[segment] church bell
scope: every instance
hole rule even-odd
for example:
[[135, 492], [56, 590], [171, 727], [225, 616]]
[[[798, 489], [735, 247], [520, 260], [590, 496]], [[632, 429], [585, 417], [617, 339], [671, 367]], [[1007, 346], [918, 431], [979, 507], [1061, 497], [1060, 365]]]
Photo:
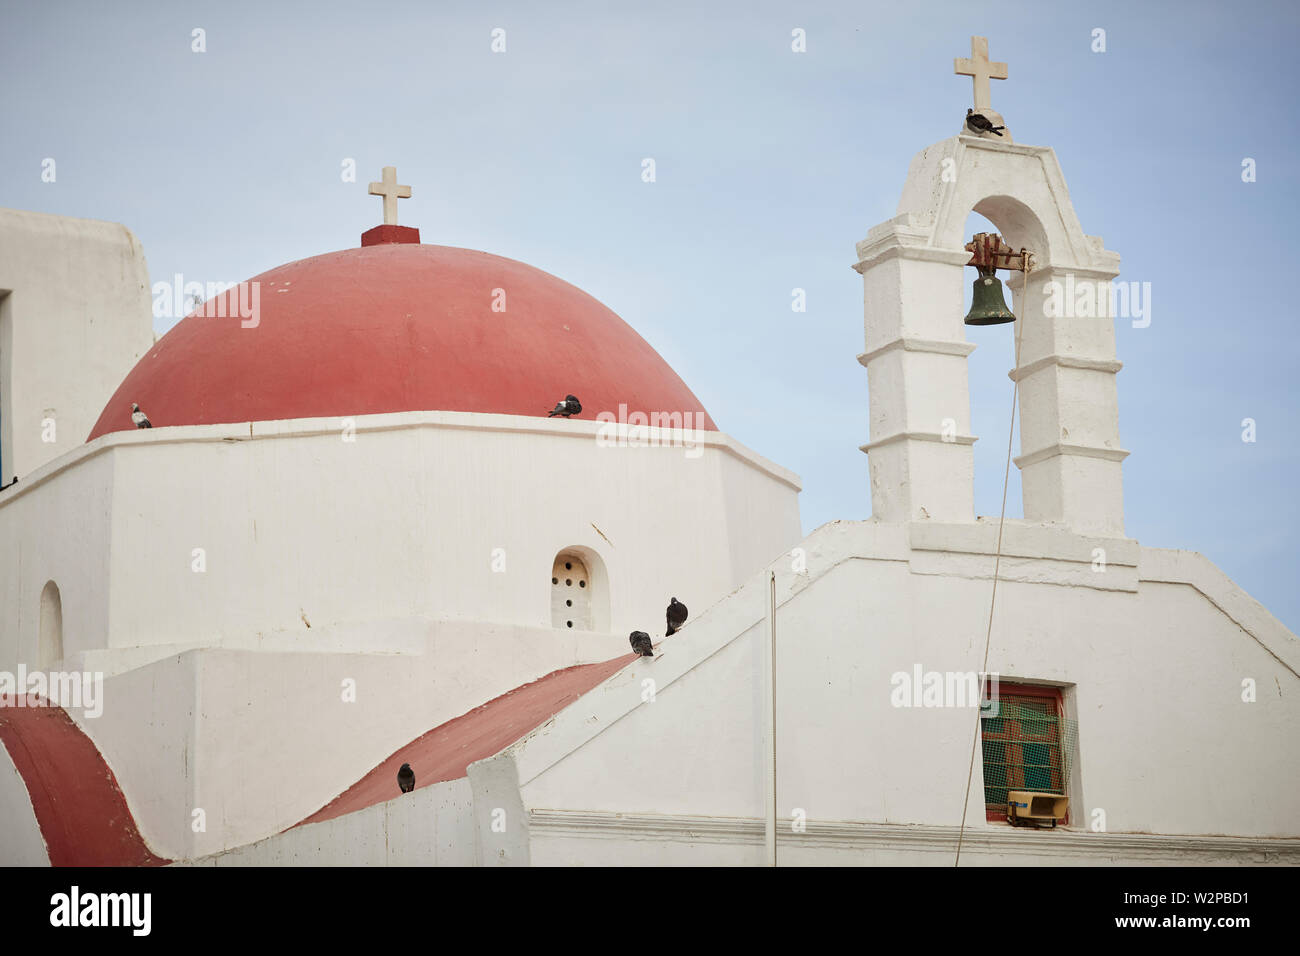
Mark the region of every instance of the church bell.
[[1002, 324], [1015, 321], [1015, 316], [1006, 306], [1002, 284], [996, 276], [993, 268], [978, 267], [979, 275], [974, 283], [971, 308], [964, 320], [964, 324], [976, 326]]

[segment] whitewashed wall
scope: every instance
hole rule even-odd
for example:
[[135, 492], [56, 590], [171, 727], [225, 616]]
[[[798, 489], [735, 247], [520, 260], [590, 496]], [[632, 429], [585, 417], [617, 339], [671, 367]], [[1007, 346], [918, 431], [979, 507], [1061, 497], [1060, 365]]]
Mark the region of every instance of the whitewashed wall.
[[[306, 641], [283, 636], [256, 649], [191, 649], [115, 675], [105, 680], [103, 715], [94, 719], [75, 718], [111, 766], [152, 849], [172, 859], [207, 855], [268, 837], [314, 813], [401, 747], [431, 729], [521, 685], [561, 668], [626, 654], [625, 636], [509, 626], [410, 621], [405, 623], [378, 622], [364, 634], [372, 642], [366, 654], [337, 649], [355, 636], [310, 632], [325, 650], [309, 650]], [[193, 832], [193, 810], [203, 809], [206, 830]], [[344, 680], [355, 682], [355, 702], [344, 701]], [[83, 666], [96, 668], [97, 656], [91, 656]]]
[[[343, 442], [336, 422], [173, 428], [109, 435], [41, 469], [0, 504], [0, 537], [17, 544], [0, 557], [0, 667], [35, 661], [41, 587], [52, 578], [61, 588], [67, 665], [107, 673], [103, 717], [78, 721], [113, 767], [147, 841], [160, 855], [191, 858], [266, 837], [318, 809], [404, 743], [490, 699], [559, 668], [626, 654], [628, 630], [663, 631], [663, 610], [671, 593], [699, 607], [711, 603], [798, 537], [797, 479], [715, 433], [698, 456], [679, 447], [600, 447], [594, 423], [430, 413], [359, 418], [355, 442]], [[560, 633], [550, 627], [550, 569], [555, 553], [573, 545], [598, 553], [609, 581], [609, 630]], [[357, 680], [358, 703], [341, 703], [341, 681]], [[192, 812], [206, 813], [206, 832], [193, 832]], [[194, 548], [203, 548], [206, 571], [194, 572]], [[204, 645], [230, 648], [228, 653], [187, 653]], [[495, 548], [504, 551], [504, 572], [492, 570]]]
[[[555, 553], [581, 545], [598, 555], [609, 577], [610, 632], [663, 631], [663, 611], [671, 594], [698, 607], [711, 603], [798, 539], [797, 478], [715, 433], [695, 458], [681, 448], [603, 447], [596, 443], [597, 423], [451, 413], [408, 413], [359, 418], [355, 442], [344, 442], [336, 420], [174, 428], [109, 434], [39, 471], [17, 491], [0, 498], [0, 536], [21, 545], [0, 555], [0, 586], [4, 593], [0, 662], [34, 653], [40, 589], [53, 578], [63, 594], [67, 653], [107, 647], [242, 642], [257, 636], [412, 617], [549, 627], [550, 571]], [[202, 549], [203, 573], [195, 573], [195, 549]], [[492, 570], [496, 548], [506, 570]]]
[[[1300, 837], [1300, 796], [1290, 784], [1300, 767], [1299, 649], [1295, 638], [1200, 555], [1142, 549], [1123, 539], [1091, 539], [1021, 523], [1007, 529], [990, 664], [1005, 680], [1061, 683], [1080, 724], [1073, 821], [1086, 827], [1095, 808], [1104, 809], [1108, 834], [1228, 835], [1253, 840]], [[825, 525], [803, 545], [809, 552], [809, 577], [791, 574], [788, 560], [777, 565], [779, 595], [779, 804], [785, 821], [797, 806], [816, 824], [850, 822], [946, 828], [960, 822], [975, 717], [968, 708], [895, 708], [890, 675], [920, 663], [925, 670], [979, 671], [988, 612], [994, 526], [863, 523]], [[659, 661], [637, 663], [567, 709], [554, 723], [497, 759], [514, 763], [525, 809], [755, 819], [762, 816], [762, 589], [752, 582], [665, 643]], [[968, 821], [979, 832], [1006, 831], [983, 820], [982, 769], [977, 758]], [[539, 862], [564, 862], [565, 839], [549, 837]], [[1092, 572], [1089, 555], [1106, 544], [1112, 560], [1105, 573]], [[632, 861], [641, 851], [664, 863], [642, 839], [628, 839], [624, 848]], [[1254, 678], [1260, 692], [1255, 704], [1241, 700], [1243, 678]], [[642, 702], [643, 679], [657, 683], [655, 702]], [[716, 851], [718, 862], [740, 862], [734, 849]]]
[[109, 644], [109, 585], [113, 571], [124, 570], [113, 562], [111, 527], [113, 488], [113, 462], [108, 455], [71, 454], [23, 478], [18, 485], [0, 493], [0, 635], [0, 668], [14, 672], [19, 661], [34, 669], [38, 660], [41, 593], [47, 581], [54, 580], [60, 587], [65, 656]]
[[[149, 280], [142, 248], [132, 233], [119, 224], [0, 208], [0, 453], [3, 457], [0, 485], [9, 483], [15, 474], [23, 478], [40, 465], [81, 446], [117, 385], [153, 342]], [[41, 422], [48, 417], [56, 422], [51, 442]]]
[[[193, 809], [200, 806], [195, 776], [200, 759], [196, 729], [206, 705], [199, 697], [199, 667], [195, 653], [177, 653], [104, 679], [101, 714], [88, 719], [83, 712], [68, 708], [70, 716], [97, 747], [115, 777], [144, 841], [157, 856], [172, 859], [187, 855], [197, 836], [191, 831]], [[80, 661], [72, 661], [68, 667], [80, 667]]]
[[49, 856], [26, 786], [23, 780], [4, 746], [0, 744], [0, 866], [49, 866]]
[[193, 861], [195, 866], [469, 866], [474, 864], [474, 834], [471, 790], [466, 778], [415, 790], [398, 798], [335, 819], [298, 827], [249, 845]]
[[[114, 769], [147, 841], [162, 856], [191, 857], [261, 839], [318, 809], [404, 743], [498, 695], [559, 668], [627, 654], [626, 634], [635, 628], [662, 634], [664, 606], [672, 593], [701, 609], [798, 538], [797, 479], [719, 434], [705, 435], [698, 455], [680, 447], [601, 447], [595, 424], [441, 412], [357, 418], [356, 442], [343, 442], [336, 421], [174, 428], [111, 434], [42, 467], [0, 501], [0, 539], [16, 543], [0, 555], [0, 667], [33, 666], [38, 636], [40, 591], [52, 579], [62, 594], [66, 666], [108, 674], [104, 716], [79, 722]], [[598, 554], [608, 580], [610, 619], [602, 632], [558, 632], [550, 626], [550, 570], [555, 553], [575, 545]], [[342, 679], [358, 680], [358, 704], [340, 705]], [[194, 834], [191, 813], [205, 810], [207, 831]], [[187, 653], [201, 647], [227, 647], [231, 653]], [[195, 572], [195, 548], [202, 548], [205, 571]], [[505, 570], [492, 570], [499, 547]]]
[[[766, 862], [762, 821], [715, 817], [641, 817], [630, 815], [602, 817], [538, 812], [531, 819], [531, 865], [629, 866], [763, 866]], [[1300, 865], [1300, 840], [1282, 840], [1099, 833], [1086, 830], [1039, 830], [989, 826], [966, 829], [962, 843], [960, 866], [1151, 866]], [[778, 866], [954, 866], [958, 827], [823, 823], [810, 822], [806, 834], [779, 833], [777, 856]]]

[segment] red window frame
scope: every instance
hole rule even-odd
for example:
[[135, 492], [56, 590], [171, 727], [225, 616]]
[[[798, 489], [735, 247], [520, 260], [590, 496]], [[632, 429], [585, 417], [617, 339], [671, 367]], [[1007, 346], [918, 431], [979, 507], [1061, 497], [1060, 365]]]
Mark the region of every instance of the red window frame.
[[[1000, 681], [998, 687], [998, 703], [1008, 698], [1029, 698], [1050, 700], [1054, 703], [1058, 732], [1054, 754], [1056, 758], [1051, 771], [1053, 775], [1060, 774], [1063, 793], [1069, 786], [1065, 777], [1064, 758], [1064, 743], [1058, 734], [1063, 725], [1064, 711], [1061, 688], [1052, 686], [1017, 684]], [[1007, 822], [1007, 804], [991, 805], [985, 804], [987, 822]], [[988, 737], [990, 741], [1007, 743], [1009, 748], [1026, 741], [1022, 733], [1001, 737]], [[981, 757], [983, 753], [984, 730], [985, 720], [980, 721], [981, 737]], [[1061, 823], [1069, 824], [1069, 811]], [[1014, 785], [1007, 789], [1017, 789]], [[1023, 755], [1020, 762], [1023, 766]]]

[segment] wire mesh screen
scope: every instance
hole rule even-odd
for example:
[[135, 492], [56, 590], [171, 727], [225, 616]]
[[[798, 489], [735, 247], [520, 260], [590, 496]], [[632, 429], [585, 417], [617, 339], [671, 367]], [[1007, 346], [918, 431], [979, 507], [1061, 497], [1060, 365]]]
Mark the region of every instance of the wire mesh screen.
[[1058, 701], [1052, 698], [1017, 695], [1003, 691], [995, 715], [981, 720], [985, 804], [988, 810], [1006, 812], [1009, 790], [1021, 790], [1066, 795], [1077, 743], [1077, 722], [1066, 720], [1060, 712]]

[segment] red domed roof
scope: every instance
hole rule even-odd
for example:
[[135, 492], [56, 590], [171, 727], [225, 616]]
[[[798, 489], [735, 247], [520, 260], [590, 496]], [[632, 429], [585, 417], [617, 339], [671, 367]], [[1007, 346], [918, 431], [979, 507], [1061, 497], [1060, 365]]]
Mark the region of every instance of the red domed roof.
[[[692, 413], [699, 428], [717, 430], [696, 397], [661, 357], [633, 329], [597, 300], [562, 280], [520, 262], [473, 250], [396, 242], [351, 249], [292, 262], [255, 277], [259, 297], [258, 324], [242, 327], [238, 287], [215, 297], [225, 308], [209, 308], [188, 316], [160, 339], [127, 375], [103, 411], [87, 440], [112, 431], [133, 429], [131, 403], [138, 403], [154, 427], [433, 410], [495, 413], [542, 417], [569, 393], [579, 397], [584, 420], [606, 412]], [[495, 290], [504, 290], [505, 311], [493, 311]]]

